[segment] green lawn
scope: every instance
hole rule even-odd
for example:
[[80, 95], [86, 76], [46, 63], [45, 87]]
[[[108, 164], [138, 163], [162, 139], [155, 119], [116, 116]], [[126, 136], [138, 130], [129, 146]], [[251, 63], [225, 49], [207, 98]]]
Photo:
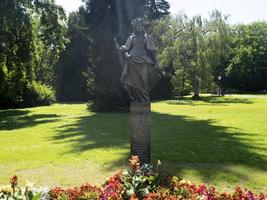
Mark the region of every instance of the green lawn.
[[[191, 101], [190, 99], [156, 102], [152, 104], [152, 151], [153, 161], [161, 160], [164, 169], [183, 178], [188, 179], [199, 184], [203, 182], [215, 185], [222, 190], [230, 190], [237, 185], [259, 191], [267, 192], [267, 96], [236, 95], [221, 98], [205, 96], [201, 101]], [[18, 175], [22, 183], [27, 179], [38, 184], [56, 186], [54, 185], [72, 186], [87, 182], [96, 183], [103, 183], [108, 176], [119, 169], [123, 169], [126, 164], [129, 153], [129, 113], [93, 113], [88, 111], [85, 104], [56, 104], [49, 107], [42, 107], [27, 109], [6, 110], [0, 111], [0, 184], [7, 184], [11, 175]]]

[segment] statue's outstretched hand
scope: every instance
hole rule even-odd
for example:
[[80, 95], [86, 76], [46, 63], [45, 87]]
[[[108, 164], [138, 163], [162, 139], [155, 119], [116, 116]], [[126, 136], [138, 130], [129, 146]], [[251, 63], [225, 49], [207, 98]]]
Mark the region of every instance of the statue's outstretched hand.
[[116, 36], [114, 39], [115, 47], [116, 50], [120, 50], [121, 49], [120, 46], [117, 41], [117, 40]]
[[156, 70], [160, 76], [163, 76], [163, 70], [160, 66], [159, 63], [156, 63], [154, 67], [154, 70]]
[[160, 67], [159, 63], [156, 63], [154, 66], [154, 68], [160, 71], [162, 71], [161, 67]]

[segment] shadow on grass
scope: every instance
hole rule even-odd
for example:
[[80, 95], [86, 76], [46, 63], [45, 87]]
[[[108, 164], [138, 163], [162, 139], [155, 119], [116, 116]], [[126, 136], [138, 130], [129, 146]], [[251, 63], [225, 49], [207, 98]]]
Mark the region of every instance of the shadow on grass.
[[251, 104], [252, 102], [251, 100], [244, 98], [235, 98], [212, 96], [205, 96], [203, 97], [202, 97], [198, 100], [192, 100], [191, 98], [187, 97], [182, 98], [175, 100], [171, 100], [167, 101], [168, 104], [177, 105], [212, 105], [216, 104], [218, 105], [222, 105], [226, 106], [228, 104], [232, 104], [236, 103], [243, 104]]
[[[260, 149], [266, 152], [266, 147], [254, 146], [250, 142], [251, 138], [256, 135], [242, 133], [237, 130], [230, 127], [216, 126], [212, 120], [197, 120], [182, 116], [164, 114], [153, 112], [151, 117], [152, 119], [152, 155], [153, 161], [159, 159], [165, 164], [171, 173], [178, 173], [185, 168], [197, 170], [203, 179], [208, 179], [220, 172], [224, 171], [231, 175], [242, 178], [243, 175], [237, 172], [233, 172], [223, 167], [226, 164], [240, 165], [264, 171], [267, 171], [267, 162], [265, 157], [255, 152]], [[130, 136], [129, 129], [129, 114], [123, 113], [101, 113], [90, 116], [79, 117], [76, 122], [67, 126], [58, 127], [59, 134], [50, 139], [57, 143], [64, 142], [69, 142], [72, 147], [71, 151], [66, 153], [80, 153], [98, 148], [108, 151], [109, 147], [129, 149]], [[107, 168], [107, 170], [113, 169], [117, 167], [121, 167], [126, 164], [130, 153], [121, 155], [121, 159], [113, 161]], [[207, 173], [206, 168], [211, 168]]]
[[26, 128], [35, 126], [35, 125], [47, 123], [56, 121], [55, 117], [59, 117], [58, 115], [52, 114], [33, 114], [28, 110], [3, 110], [5, 111], [0, 111], [0, 130], [13, 130], [22, 128]]
[[266, 146], [261, 146], [251, 142], [253, 137], [258, 137], [254, 134], [244, 133], [230, 127], [220, 126], [214, 125], [214, 120], [197, 120], [183, 116], [177, 116], [157, 113], [153, 113], [152, 118], [153, 122], [152, 127], [152, 144], [153, 160], [162, 160], [165, 168], [166, 169], [179, 175], [183, 169], [192, 169], [197, 172], [204, 180], [210, 181], [219, 173], [227, 174], [231, 177], [237, 177], [246, 180], [247, 178], [245, 175], [236, 171], [232, 171], [225, 166], [239, 165], [267, 172], [267, 158], [255, 152], [266, 152], [267, 150]]
[[[104, 150], [108, 148], [122, 148], [129, 149], [129, 141], [130, 135], [128, 131], [129, 127], [128, 119], [129, 115], [128, 113], [98, 113], [91, 116], [83, 116], [79, 117], [76, 123], [57, 127], [59, 134], [51, 138], [57, 143], [63, 142], [68, 142], [72, 144], [72, 150], [65, 153], [81, 153], [85, 151], [90, 151], [91, 149], [95, 149], [99, 148]], [[123, 159], [114, 162], [111, 167], [114, 166], [114, 167], [121, 166], [126, 164], [128, 155], [124, 154], [126, 155], [122, 155]]]

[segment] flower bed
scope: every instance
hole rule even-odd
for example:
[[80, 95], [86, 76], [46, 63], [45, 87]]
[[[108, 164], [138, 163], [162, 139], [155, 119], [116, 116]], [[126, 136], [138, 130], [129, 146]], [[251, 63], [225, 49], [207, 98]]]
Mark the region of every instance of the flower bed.
[[209, 187], [203, 184], [198, 186], [188, 181], [183, 180], [179, 180], [176, 176], [172, 177], [158, 171], [158, 165], [155, 170], [151, 165], [144, 165], [141, 167], [137, 156], [133, 156], [129, 161], [131, 170], [126, 172], [120, 172], [109, 178], [101, 187], [93, 186], [89, 184], [85, 184], [79, 187], [64, 189], [57, 187], [51, 189], [45, 188], [33, 188], [33, 185], [29, 182], [26, 188], [21, 188], [17, 186], [18, 180], [16, 176], [12, 177], [10, 180], [11, 186], [0, 187], [0, 199], [14, 199], [39, 200], [37, 199], [46, 200], [102, 200], [137, 200], [141, 199], [146, 200], [184, 200], [188, 199], [193, 200], [197, 199], [202, 200], [266, 200], [264, 193], [256, 194], [252, 192], [238, 187], [232, 193], [218, 192], [215, 187], [209, 186]]

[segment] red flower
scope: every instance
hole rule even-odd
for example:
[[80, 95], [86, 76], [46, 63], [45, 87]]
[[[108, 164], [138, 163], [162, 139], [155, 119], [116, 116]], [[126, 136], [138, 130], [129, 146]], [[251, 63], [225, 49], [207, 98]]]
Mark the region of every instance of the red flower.
[[85, 183], [87, 184], [83, 184], [80, 188], [80, 192], [84, 193], [89, 192], [101, 193], [101, 189], [95, 186], [89, 185], [91, 184]]
[[245, 200], [246, 199], [246, 195], [245, 194], [239, 186], [237, 187], [236, 187], [235, 191], [232, 197], [233, 197], [233, 200]]
[[200, 195], [203, 195], [207, 188], [206, 187], [204, 184], [202, 184], [197, 188], [196, 192]]
[[10, 181], [12, 188], [16, 187], [18, 183], [18, 177], [16, 175], [12, 177], [11, 176]]
[[220, 199], [223, 200], [232, 200], [232, 196], [231, 195], [224, 192], [225, 193], [221, 193], [220, 195]]
[[158, 199], [158, 194], [154, 192], [150, 193], [147, 195], [148, 196], [143, 199], [145, 200], [154, 200]]
[[191, 193], [195, 193], [197, 189], [195, 185], [196, 184], [191, 184], [189, 187], [190, 194]]
[[265, 200], [265, 195], [262, 193], [260, 193], [258, 197], [259, 200]]
[[64, 190], [59, 187], [54, 187], [56, 188], [52, 188], [49, 193], [50, 199], [53, 199], [51, 200], [56, 199], [62, 194], [63, 194]]

